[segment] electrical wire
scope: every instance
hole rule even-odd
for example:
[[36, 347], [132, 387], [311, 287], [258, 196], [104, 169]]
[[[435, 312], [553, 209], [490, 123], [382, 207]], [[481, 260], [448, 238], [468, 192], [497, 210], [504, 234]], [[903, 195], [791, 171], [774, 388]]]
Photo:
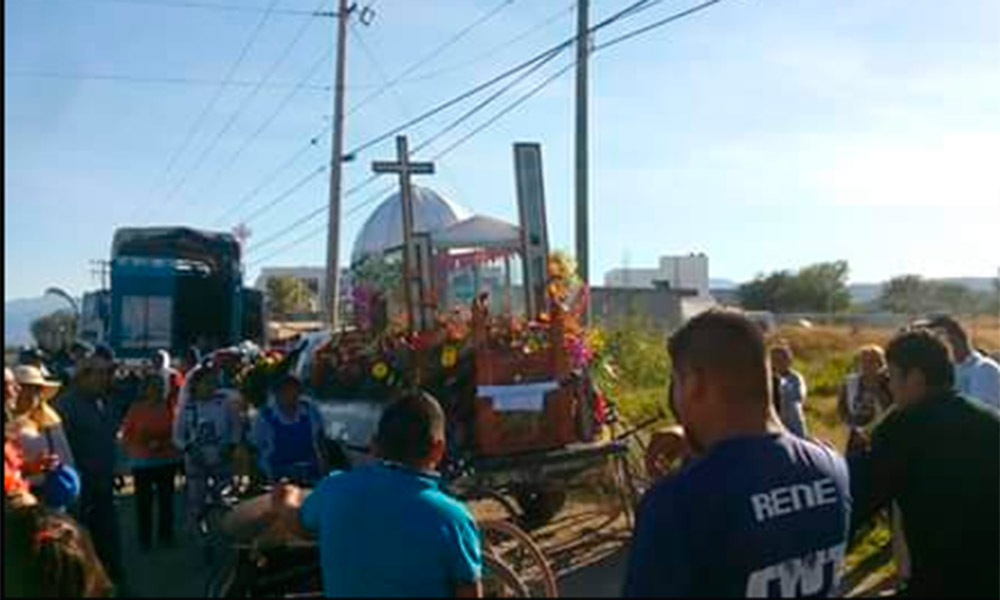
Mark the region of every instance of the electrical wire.
[[[532, 68], [537, 62], [546, 61], [571, 46], [575, 39], [574, 37], [560, 44], [541, 53], [462, 94], [413, 119], [408, 120], [406, 124], [363, 145], [354, 151], [345, 153], [346, 158], [397, 133], [408, 127], [415, 125], [480, 92], [524, 70]], [[274, 175], [283, 171], [292, 164], [296, 162], [311, 145], [300, 150], [267, 178], [263, 179], [249, 194], [239, 201], [236, 205], [242, 205], [248, 202], [273, 180]], [[626, 8], [598, 24], [594, 27], [602, 27], [634, 12], [651, 2], [656, 3], [664, 0], [638, 0]], [[312, 146], [319, 136], [325, 135], [333, 125], [331, 123], [313, 138]], [[219, 220], [223, 219], [232, 212], [227, 211]], [[317, 210], [314, 214], [319, 214], [322, 210]], [[256, 247], [264, 244], [258, 243]]]
[[[525, 39], [555, 22], [573, 13], [576, 3], [573, 3], [511, 38], [467, 60], [423, 74], [397, 80], [395, 85], [423, 82], [439, 78], [446, 75], [463, 70], [489, 59], [495, 58], [498, 53], [504, 50], [515, 46]], [[376, 85], [370, 86], [351, 86], [355, 89], [361, 89], [379, 87]]]
[[[267, 7], [267, 11], [263, 14], [256, 24], [250, 36], [241, 49], [236, 61], [229, 68], [222, 82], [217, 88], [215, 93], [189, 129], [182, 143], [172, 155], [154, 188], [158, 188], [172, 171], [177, 162], [191, 144], [202, 124], [218, 102], [228, 86], [228, 82], [233, 80], [238, 69], [243, 63], [271, 15], [271, 11], [275, 8], [279, 0], [271, 0]], [[152, 207], [156, 207], [160, 204], [151, 204]], [[151, 214], [147, 212], [147, 217]]]
[[265, 8], [233, 4], [187, 0], [65, 0], [71, 3], [116, 4], [123, 4], [159, 8], [201, 9], [233, 12], [256, 13], [267, 13], [271, 15], [296, 16], [316, 17], [318, 16], [329, 17], [336, 16], [328, 13], [293, 9], [279, 9], [269, 10]]
[[477, 28], [497, 15], [516, 0], [501, 0], [501, 2], [449, 38], [443, 43], [434, 48], [431, 52], [417, 60], [395, 77], [361, 100], [347, 112], [347, 116], [351, 116], [365, 106], [379, 97], [403, 78], [424, 66]]
[[270, 172], [253, 188], [217, 219], [216, 224], [226, 219], [229, 215], [248, 203], [269, 185], [273, 183], [277, 178], [281, 174], [295, 164], [312, 149], [319, 145], [320, 139], [324, 132], [321, 131], [319, 135], [311, 138], [310, 142], [302, 147], [274, 170]]
[[[526, 102], [575, 66], [575, 59], [537, 84], [521, 96], [484, 122], [468, 132], [431, 158], [432, 161], [438, 161]], [[708, 0], [700, 4], [602, 43], [594, 46], [592, 53], [618, 44], [706, 9], [723, 0]], [[261, 244], [251, 248], [251, 252], [277, 239], [319, 215], [329, 207], [323, 206], [310, 213]], [[345, 218], [378, 199], [385, 194], [373, 196], [345, 213]], [[325, 230], [326, 226], [295, 240], [294, 245], [298, 245]], [[267, 260], [281, 254], [282, 250], [268, 255]], [[646, 4], [646, 2], [639, 2], [636, 6]], [[657, 3], [663, 0], [653, 0]], [[635, 10], [630, 8], [625, 11]]]
[[[529, 68], [536, 63], [559, 53], [573, 45], [576, 41], [576, 35], [548, 49], [543, 51], [494, 77], [432, 108], [418, 116], [403, 123], [382, 134], [375, 137], [357, 146], [346, 154], [355, 156], [361, 152], [384, 141], [409, 128], [432, 117], [525, 69]], [[592, 34], [611, 25], [628, 16], [643, 10], [646, 4], [662, 2], [664, 0], [637, 0], [636, 2], [606, 18], [588, 29], [588, 34]]]
[[289, 198], [301, 188], [327, 170], [327, 165], [321, 165], [280, 194], [273, 200], [246, 217], [240, 221], [247, 224]]
[[[164, 202], [168, 201], [180, 191], [190, 178], [200, 167], [225, 135], [260, 92], [261, 86], [255, 86], [243, 99], [241, 103], [211, 141], [203, 150], [194, 163], [179, 179], [164, 198]], [[262, 81], [267, 83], [271, 79], [313, 22], [308, 20], [303, 22], [291, 40], [285, 47], [281, 54], [270, 66]], [[317, 11], [327, 4], [330, 0], [321, 0], [316, 7]]]
[[203, 187], [200, 195], [205, 195], [214, 188], [223, 174], [234, 166], [240, 157], [268, 128], [285, 110], [304, 87], [306, 82], [321, 68], [325, 65], [330, 56], [329, 52], [326, 52], [311, 66], [306, 75], [296, 87], [292, 88], [256, 130], [251, 133], [241, 144], [229, 159], [209, 177], [207, 185]]
[[[216, 86], [224, 83], [220, 80], [180, 77], [154, 77], [123, 74], [79, 73], [68, 73], [44, 71], [4, 71], [4, 78], [30, 78], [64, 80], [101, 81], [120, 83], [159, 85]], [[330, 92], [333, 86], [310, 83], [295, 83], [287, 82], [267, 83], [260, 81], [251, 81], [233, 80], [226, 84], [232, 87], [253, 87], [259, 85], [266, 89], [281, 89], [296, 88], [309, 91]]]

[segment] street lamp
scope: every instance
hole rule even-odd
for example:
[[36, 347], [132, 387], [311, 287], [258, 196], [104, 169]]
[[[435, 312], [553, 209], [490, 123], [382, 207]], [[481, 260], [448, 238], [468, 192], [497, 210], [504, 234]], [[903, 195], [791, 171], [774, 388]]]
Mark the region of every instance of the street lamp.
[[56, 295], [66, 300], [70, 305], [76, 317], [79, 318], [80, 314], [78, 305], [75, 299], [63, 289], [56, 287], [50, 287], [45, 290], [44, 295]]

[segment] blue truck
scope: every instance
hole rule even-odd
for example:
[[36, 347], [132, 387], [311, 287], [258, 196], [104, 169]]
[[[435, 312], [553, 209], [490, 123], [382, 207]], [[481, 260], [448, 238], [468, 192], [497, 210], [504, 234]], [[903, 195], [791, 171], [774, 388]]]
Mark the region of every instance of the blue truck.
[[263, 296], [258, 290], [244, 288], [239, 244], [231, 234], [198, 230], [184, 227], [153, 227], [149, 228], [120, 228], [115, 233], [111, 250], [110, 290], [93, 294], [89, 320], [99, 323], [92, 336], [104, 338], [120, 358], [126, 360], [147, 359], [162, 348], [177, 357], [193, 346], [209, 350], [249, 340], [261, 343], [263, 339]]

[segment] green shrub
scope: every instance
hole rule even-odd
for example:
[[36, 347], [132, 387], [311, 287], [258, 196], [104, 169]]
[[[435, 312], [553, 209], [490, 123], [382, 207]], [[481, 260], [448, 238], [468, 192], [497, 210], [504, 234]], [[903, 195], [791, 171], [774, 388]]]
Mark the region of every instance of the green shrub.
[[812, 356], [807, 359], [802, 358], [796, 359], [795, 366], [802, 374], [806, 381], [809, 394], [824, 396], [837, 395], [846, 375], [851, 369], [854, 358], [853, 352], [832, 352], [824, 356]]

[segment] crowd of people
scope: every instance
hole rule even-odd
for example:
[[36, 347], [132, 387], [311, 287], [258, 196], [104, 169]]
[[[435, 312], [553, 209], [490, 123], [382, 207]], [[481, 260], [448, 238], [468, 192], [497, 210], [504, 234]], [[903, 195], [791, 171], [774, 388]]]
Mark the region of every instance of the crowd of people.
[[[680, 470], [663, 478], [646, 492], [639, 507], [623, 591], [628, 597], [720, 596], [820, 596], [838, 593], [844, 559], [859, 533], [881, 514], [891, 524], [900, 596], [998, 596], [1000, 583], [1000, 366], [973, 347], [961, 325], [948, 317], [919, 323], [897, 334], [886, 347], [862, 346], [840, 392], [836, 410], [850, 433], [845, 453], [811, 436], [806, 423], [807, 381], [793, 366], [794, 354], [788, 344], [767, 345], [762, 330], [738, 311], [712, 310], [692, 319], [670, 337], [670, 403], [692, 455]], [[132, 467], [140, 548], [152, 548], [154, 506], [158, 517], [157, 543], [174, 544], [173, 500], [177, 473], [185, 473], [188, 524], [198, 521], [205, 506], [232, 478], [241, 449], [251, 448], [259, 478], [274, 484], [268, 518], [277, 529], [317, 539], [326, 596], [478, 597], [482, 594], [483, 543], [470, 510], [444, 492], [436, 469], [446, 454], [446, 418], [437, 400], [423, 392], [407, 393], [384, 410], [372, 444], [377, 461], [360, 468], [329, 472], [319, 412], [303, 395], [301, 382], [288, 371], [273, 383], [268, 403], [252, 415], [233, 383], [239, 363], [226, 353], [173, 370], [168, 356], [158, 356], [123, 409], [116, 410], [113, 355], [98, 347], [79, 353], [66, 386], [49, 379], [43, 365], [29, 360], [5, 372], [5, 595], [101, 596], [126, 590], [113, 488], [119, 438]]]
[[[107, 347], [74, 346], [75, 363], [61, 366], [48, 365], [39, 351], [21, 352], [19, 364], [4, 371], [5, 512], [24, 526], [5, 529], [4, 556], [8, 558], [32, 556], [20, 536], [51, 529], [66, 533], [52, 537], [53, 550], [72, 552], [81, 565], [100, 565], [97, 583], [81, 578], [75, 596], [115, 590], [125, 596], [130, 590], [123, 563], [119, 517], [115, 496], [122, 464], [127, 465], [134, 490], [137, 540], [141, 551], [175, 544], [174, 500], [178, 475], [183, 474], [186, 492], [185, 530], [194, 534], [209, 502], [218, 499], [237, 472], [261, 483], [273, 482], [306, 465], [295, 482], [314, 483], [325, 469], [320, 422], [315, 407], [302, 397], [299, 381], [287, 372], [275, 386], [269, 402], [257, 412], [244, 400], [235, 383], [240, 370], [246, 367], [237, 348], [223, 350], [203, 359], [189, 356], [180, 370], [172, 367], [168, 353], [158, 352], [147, 368], [118, 377], [113, 353]], [[237, 461], [237, 447], [260, 459], [251, 469]], [[16, 578], [9, 580], [15, 591], [44, 589]], [[73, 548], [57, 546], [61, 540], [73, 544]]]

